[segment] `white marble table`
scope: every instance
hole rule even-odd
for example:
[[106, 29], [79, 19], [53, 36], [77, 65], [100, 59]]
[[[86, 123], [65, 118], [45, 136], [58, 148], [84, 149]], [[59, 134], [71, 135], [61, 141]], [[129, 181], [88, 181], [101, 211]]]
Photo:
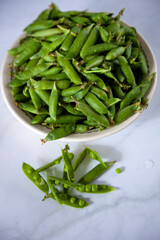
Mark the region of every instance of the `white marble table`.
[[[94, 240], [98, 239], [103, 240], [156, 240], [160, 239], [160, 134], [160, 104], [159, 95], [160, 87], [158, 82], [155, 94], [148, 108], [138, 120], [122, 131], [112, 136], [98, 140], [85, 143], [88, 146], [92, 147], [101, 153], [105, 161], [117, 160], [117, 164], [97, 181], [107, 183], [117, 187], [120, 190], [104, 195], [94, 195], [90, 197], [92, 204], [88, 207], [82, 210], [70, 208], [66, 206], [59, 206], [56, 202], [51, 200], [41, 201], [43, 194], [34, 187], [25, 177], [21, 169], [22, 161], [26, 162], [38, 168], [42, 163], [50, 161], [60, 154], [60, 147], [64, 147], [65, 142], [58, 141], [48, 143], [43, 146], [39, 142], [40, 137], [23, 126], [11, 115], [0, 94], [0, 113], [1, 117], [0, 126], [0, 160], [1, 164], [0, 171], [0, 239], [3, 240], [58, 240], [70, 240], [75, 239]], [[101, 11], [105, 10], [117, 13], [121, 8], [126, 7], [126, 12], [123, 20], [136, 27], [139, 32], [148, 40], [155, 54], [159, 68], [160, 57], [159, 53], [160, 39], [159, 25], [160, 19], [160, 2], [155, 0], [149, 0], [121, 1], [117, 0], [109, 1], [102, 0], [98, 1], [92, 0], [85, 1], [71, 0], [64, 1], [60, 0], [55, 1], [62, 10], [77, 9], [89, 9], [93, 11]], [[12, 0], [0, 1], [0, 27], [1, 31], [0, 44], [1, 48], [0, 63], [2, 63], [6, 51], [21, 32], [23, 28], [37, 16], [39, 12], [47, 7], [50, 1], [34, 0], [36, 1]], [[83, 147], [83, 143], [71, 143], [70, 147], [77, 154]], [[123, 172], [119, 175], [114, 172], [117, 167], [123, 168]], [[85, 171], [82, 167], [80, 171]], [[88, 194], [84, 195], [88, 198]]]

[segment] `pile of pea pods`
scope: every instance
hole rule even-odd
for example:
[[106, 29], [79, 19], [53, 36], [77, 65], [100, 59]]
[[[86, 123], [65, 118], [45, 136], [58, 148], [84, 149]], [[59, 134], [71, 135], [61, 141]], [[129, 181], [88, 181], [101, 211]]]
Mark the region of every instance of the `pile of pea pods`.
[[110, 13], [103, 12], [97, 13], [93, 13], [85, 11], [69, 11], [61, 12], [55, 4], [51, 4], [51, 6], [40, 14], [36, 20], [25, 28], [26, 36], [20, 40], [19, 45], [15, 48], [9, 50], [9, 54], [14, 57], [13, 63], [10, 65], [11, 69], [11, 82], [8, 84], [17, 106], [25, 112], [30, 114], [32, 125], [36, 124], [40, 124], [47, 127], [51, 130], [43, 141], [44, 142], [58, 139], [77, 132], [82, 133], [89, 131], [93, 129], [102, 130], [121, 123], [141, 109], [142, 105], [146, 103], [145, 95], [150, 87], [154, 74], [149, 74], [148, 62], [138, 39], [136, 29], [125, 25], [119, 20], [123, 10], [115, 17]]
[[[73, 165], [74, 154], [68, 150], [71, 150], [67, 144], [64, 149], [61, 149], [62, 155], [57, 158], [51, 162], [37, 169], [35, 169], [27, 163], [23, 162], [22, 167], [24, 173], [40, 190], [46, 194], [43, 199], [44, 200], [47, 198], [51, 198], [55, 200], [62, 205], [64, 204], [70, 206], [70, 207], [81, 208], [87, 207], [89, 204], [84, 198], [82, 199], [74, 195], [74, 196], [69, 192], [72, 188], [79, 192], [84, 193], [101, 194], [110, 192], [116, 190], [116, 188], [106, 185], [102, 184], [98, 185], [92, 182], [111, 167], [116, 161], [108, 162], [103, 162], [99, 154], [94, 150], [84, 146], [84, 150], [80, 152], [76, 159], [75, 163]], [[80, 165], [85, 159], [88, 154], [91, 159], [97, 160], [100, 163], [92, 169], [79, 179], [77, 183], [75, 183], [75, 174], [77, 170]], [[49, 169], [53, 166], [59, 165], [62, 159], [64, 165], [63, 172], [63, 177], [61, 178], [51, 175], [46, 172], [46, 176], [47, 180], [46, 181], [40, 173]]]

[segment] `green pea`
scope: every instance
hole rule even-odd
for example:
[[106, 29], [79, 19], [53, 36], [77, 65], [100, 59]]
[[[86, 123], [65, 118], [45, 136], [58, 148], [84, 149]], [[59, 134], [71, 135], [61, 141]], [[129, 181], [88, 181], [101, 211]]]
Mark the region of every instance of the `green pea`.
[[59, 181], [55, 180], [54, 184], [55, 182], [55, 185], [59, 185], [60, 184]]
[[71, 203], [75, 203], [76, 199], [75, 197], [71, 197], [70, 200]]
[[86, 192], [90, 192], [91, 190], [91, 185], [90, 184], [86, 184], [85, 189]]
[[86, 185], [82, 184], [78, 186], [78, 190], [82, 192], [84, 192], [85, 188], [85, 186]]
[[117, 174], [120, 174], [122, 172], [120, 168], [118, 168], [115, 170]]
[[81, 199], [79, 201], [79, 205], [82, 206], [85, 204], [85, 201]]
[[96, 192], [98, 190], [98, 186], [96, 184], [92, 184], [91, 186], [92, 188], [92, 192]]

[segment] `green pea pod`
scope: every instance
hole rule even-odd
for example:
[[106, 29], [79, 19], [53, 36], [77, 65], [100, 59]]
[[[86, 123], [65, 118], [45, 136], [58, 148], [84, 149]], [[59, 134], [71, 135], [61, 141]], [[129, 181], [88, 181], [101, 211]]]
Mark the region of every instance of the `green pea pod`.
[[36, 20], [36, 21], [47, 20], [49, 17], [52, 9], [52, 5], [51, 4], [50, 8], [47, 9], [41, 12], [38, 16]]
[[100, 77], [95, 74], [91, 73], [83, 73], [85, 72], [82, 73], [83, 75], [86, 79], [88, 81], [93, 83], [94, 81], [96, 83], [98, 87], [106, 91], [107, 89], [107, 88], [104, 82]]
[[92, 86], [90, 90], [90, 92], [92, 92], [94, 94], [100, 99], [104, 101], [106, 101], [108, 98], [108, 96], [106, 92], [99, 88], [95, 86]]
[[87, 147], [86, 146], [87, 151], [92, 159], [94, 159], [98, 161], [105, 167], [106, 167], [105, 163], [104, 163], [98, 153], [94, 150]]
[[82, 29], [77, 36], [70, 48], [66, 56], [69, 59], [76, 58], [80, 52], [89, 35], [92, 28], [94, 24], [92, 24]]
[[116, 48], [118, 45], [117, 43], [101, 43], [94, 45], [86, 49], [86, 51], [85, 55], [87, 56], [97, 54], [103, 53], [112, 49]]
[[33, 39], [30, 39], [30, 38], [26, 40], [25, 41], [15, 48], [9, 50], [8, 52], [11, 56], [15, 56], [19, 54], [32, 45], [33, 41]]
[[86, 24], [88, 25], [92, 23], [91, 22], [88, 18], [80, 16], [73, 16], [75, 17], [71, 17], [71, 20], [76, 23], [79, 24], [87, 25]]
[[145, 56], [141, 50], [140, 49], [138, 56], [138, 61], [141, 62], [140, 69], [143, 76], [143, 77], [147, 76], [149, 71], [146, 57]]
[[65, 51], [68, 51], [70, 48], [76, 36], [80, 31], [82, 27], [82, 25], [77, 25], [73, 27], [68, 35], [61, 46], [61, 49]]
[[27, 82], [27, 80], [20, 80], [16, 78], [15, 78], [7, 85], [12, 88], [15, 87], [20, 87], [26, 84]]
[[120, 67], [118, 66], [116, 69], [115, 76], [116, 74], [116, 77], [121, 83], [124, 82], [125, 78], [124, 74], [122, 72]]
[[126, 59], [129, 59], [131, 55], [132, 49], [132, 42], [131, 41], [127, 41], [127, 46], [125, 50], [125, 55]]
[[44, 77], [47, 76], [57, 74], [60, 72], [61, 72], [62, 68], [60, 67], [53, 67], [48, 70], [44, 71], [40, 73], [40, 76]]
[[78, 182], [79, 183], [84, 184], [88, 184], [92, 182], [96, 179], [103, 173], [109, 169], [116, 161], [112, 161], [114, 162], [104, 162], [105, 166], [101, 164], [99, 164], [84, 175]]
[[87, 62], [86, 67], [87, 70], [91, 69], [91, 68], [100, 66], [102, 63], [104, 59], [104, 56], [97, 56], [91, 59], [91, 60]]
[[141, 89], [139, 93], [134, 100], [134, 102], [136, 102], [140, 99], [144, 97], [148, 90], [151, 84], [153, 77], [154, 79], [155, 73], [152, 73], [151, 75], [146, 78], [142, 80], [139, 86], [141, 87]]
[[108, 31], [106, 32], [111, 32], [112, 33], [116, 36], [118, 36], [121, 31], [120, 29], [120, 25], [119, 21], [117, 21], [113, 23], [108, 25], [105, 29]]
[[11, 90], [11, 94], [14, 96], [19, 93], [21, 93], [23, 87], [12, 87]]
[[109, 34], [107, 30], [103, 27], [101, 25], [100, 30], [100, 35], [103, 42], [107, 43], [108, 42]]
[[33, 39], [31, 39], [26, 48], [21, 52], [20, 53], [15, 59], [13, 63], [14, 66], [19, 66], [21, 65], [29, 59], [32, 55], [38, 51], [40, 47], [40, 43], [37, 41]]
[[81, 90], [85, 88], [86, 84], [86, 83], [79, 86], [74, 86], [64, 90], [62, 90], [61, 94], [63, 97], [66, 96], [70, 96], [74, 94], [75, 94]]
[[56, 120], [57, 114], [58, 97], [58, 92], [56, 86], [56, 82], [54, 82], [53, 89], [52, 89], [49, 101], [49, 113], [51, 117], [55, 120]]
[[34, 59], [30, 60], [27, 64], [25, 68], [25, 71], [29, 70], [36, 65], [37, 65], [38, 61], [38, 59]]
[[18, 103], [18, 107], [25, 111], [36, 114], [48, 114], [48, 110], [47, 112], [46, 108], [40, 108], [38, 111], [35, 106], [31, 103], [25, 102], [27, 103]]
[[89, 129], [88, 125], [82, 124], [76, 124], [76, 127], [75, 132], [79, 133], [83, 133], [88, 131]]
[[[83, 208], [89, 206], [89, 203], [87, 202], [83, 199], [79, 198], [75, 196], [72, 196], [66, 193], [59, 193], [61, 192], [57, 193], [59, 197], [63, 203], [63, 204], [67, 205], [71, 207], [78, 208]], [[55, 199], [52, 193], [48, 195], [45, 196], [47, 197], [44, 197], [44, 199], [50, 197], [55, 200]]]
[[64, 80], [69, 79], [66, 73], [64, 72], [62, 72], [57, 74], [45, 76], [45, 79], [52, 80], [56, 80], [56, 81], [60, 80]]
[[65, 180], [62, 179], [54, 176], [50, 176], [50, 179], [55, 181], [59, 181], [61, 184], [65, 184], [76, 189], [77, 191], [81, 192], [90, 193], [94, 193], [99, 194], [106, 193], [111, 191], [115, 191], [116, 189], [113, 187], [107, 186], [109, 185], [103, 185], [91, 184], [93, 185], [88, 184], [84, 185], [85, 184], [75, 184], [69, 181]]
[[44, 121], [49, 124], [51, 123], [54, 124], [63, 124], [74, 123], [82, 120], [86, 117], [82, 116], [78, 116], [69, 114], [64, 114], [66, 115], [61, 115], [57, 116], [56, 120], [52, 119], [54, 118], [49, 117]]
[[122, 89], [121, 86], [114, 82], [115, 83], [111, 83], [111, 85], [114, 95], [121, 99], [122, 99], [125, 97], [125, 93]]
[[110, 107], [121, 101], [122, 100], [118, 98], [114, 98], [112, 97], [108, 99], [105, 101], [105, 104], [108, 106], [106, 107]]
[[120, 46], [118, 47], [113, 49], [108, 52], [105, 58], [107, 60], [112, 61], [110, 60], [115, 60], [117, 57], [121, 55], [125, 52], [126, 48], [122, 46]]
[[61, 90], [68, 89], [71, 84], [71, 81], [69, 80], [59, 80], [61, 81], [57, 81], [57, 88]]
[[90, 47], [95, 44], [98, 38], [99, 34], [99, 29], [100, 29], [99, 25], [96, 25], [91, 31], [89, 36], [83, 46], [80, 52], [80, 56], [83, 60], [86, 55], [86, 49]]
[[58, 203], [62, 205], [64, 203], [61, 201], [61, 197], [60, 199], [58, 193], [57, 195], [57, 190], [52, 183], [51, 184], [50, 178], [47, 173], [47, 179], [49, 187], [55, 199]]
[[50, 28], [52, 29], [47, 29], [39, 31], [36, 32], [31, 34], [32, 37], [36, 37], [38, 38], [41, 37], [39, 38], [51, 36], [55, 34], [59, 34], [62, 33], [62, 30], [58, 28]]
[[34, 66], [29, 70], [24, 71], [22, 72], [18, 72], [16, 76], [19, 80], [26, 80], [35, 76], [41, 73], [42, 72], [43, 72], [49, 68], [51, 64], [49, 63], [42, 63], [42, 64]]
[[36, 90], [35, 91], [38, 95], [43, 101], [46, 105], [49, 105], [50, 92], [45, 90], [34, 89]]
[[40, 115], [36, 115], [32, 120], [30, 123], [32, 125], [39, 124], [43, 122], [47, 117], [47, 114], [42, 114]]
[[107, 107], [101, 102], [102, 101], [98, 99], [93, 93], [90, 92], [89, 91], [85, 97], [86, 102], [97, 112], [101, 114], [106, 114], [108, 111]]
[[133, 46], [137, 48], [140, 48], [140, 44], [138, 38], [136, 37], [131, 36], [127, 36], [126, 40], [127, 39], [129, 41], [131, 41]]
[[72, 82], [77, 85], [83, 84], [82, 83], [82, 82], [78, 74], [74, 68], [73, 67], [71, 63], [66, 57], [61, 54], [57, 52], [56, 51], [57, 57], [57, 59], [60, 65], [63, 67], [64, 71]]
[[127, 59], [123, 56], [121, 56], [118, 58], [120, 65], [121, 69], [126, 78], [126, 81], [134, 88], [136, 85], [136, 83], [134, 75], [131, 69], [129, 64], [128, 63]]
[[50, 168], [51, 167], [60, 163], [62, 159], [62, 156], [60, 156], [51, 162], [43, 166], [38, 168], [39, 169], [36, 169], [37, 172], [41, 172]]
[[137, 96], [137, 94], [138, 96], [141, 90], [141, 86], [137, 86], [131, 90], [127, 93], [123, 99], [120, 104], [120, 109], [122, 109], [129, 105], [130, 105], [130, 104]]
[[29, 93], [33, 104], [37, 110], [38, 112], [39, 110], [40, 109], [42, 105], [42, 101], [40, 97], [38, 95], [33, 89], [29, 89]]
[[79, 166], [85, 158], [87, 154], [87, 149], [85, 146], [85, 149], [79, 153], [79, 154], [76, 160], [74, 168], [74, 171], [76, 171]]
[[114, 119], [116, 124], [119, 124], [124, 121], [130, 117], [138, 111], [142, 110], [141, 109], [140, 103], [138, 101], [137, 103], [130, 105], [124, 108], [118, 112], [116, 114]]
[[30, 99], [27, 97], [23, 95], [25, 94], [21, 93], [17, 93], [14, 97], [14, 101], [17, 102], [26, 102]]
[[48, 37], [46, 37], [46, 41], [53, 42], [58, 39], [61, 38], [62, 35], [60, 34], [56, 34], [52, 35]]
[[47, 183], [39, 173], [33, 168], [28, 164], [24, 162], [23, 161], [22, 168], [22, 169], [24, 173], [38, 188], [45, 193], [48, 194], [49, 188], [48, 189], [48, 185]]
[[70, 104], [64, 104], [62, 105], [67, 111], [67, 112], [73, 115], [82, 116], [84, 116], [83, 113], [82, 113], [74, 108], [76, 107]]
[[103, 126], [107, 128], [109, 127], [109, 122], [107, 118], [108, 117], [103, 116], [105, 115], [99, 114], [88, 105], [85, 101], [86, 100], [81, 100], [79, 101], [75, 100], [76, 104], [77, 104], [77, 108], [85, 115], [94, 121]]
[[62, 153], [62, 156], [66, 170], [68, 179], [70, 180], [68, 181], [74, 181], [74, 175], [72, 165], [68, 157], [67, 152], [65, 149], [61, 149]]
[[25, 27], [24, 31], [28, 32], [29, 33], [35, 32], [41, 30], [48, 29], [54, 26], [55, 25], [53, 20], [40, 20], [42, 21], [37, 21], [30, 24], [26, 27]]
[[69, 135], [75, 131], [75, 125], [73, 124], [66, 124], [65, 126], [58, 128], [55, 129], [48, 133], [49, 134], [45, 137], [44, 141], [43, 139], [41, 140], [43, 144], [44, 143], [47, 141], [50, 141], [59, 139]]
[[134, 63], [138, 56], [139, 52], [139, 48], [133, 47], [132, 48], [131, 55], [129, 59], [129, 63], [132, 64]]

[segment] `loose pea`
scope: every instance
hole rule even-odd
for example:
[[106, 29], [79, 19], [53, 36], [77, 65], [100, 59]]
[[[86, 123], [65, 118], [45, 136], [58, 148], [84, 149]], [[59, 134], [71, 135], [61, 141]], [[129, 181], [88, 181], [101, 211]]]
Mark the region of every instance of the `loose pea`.
[[120, 168], [118, 168], [115, 170], [117, 174], [120, 174], [122, 172]]

